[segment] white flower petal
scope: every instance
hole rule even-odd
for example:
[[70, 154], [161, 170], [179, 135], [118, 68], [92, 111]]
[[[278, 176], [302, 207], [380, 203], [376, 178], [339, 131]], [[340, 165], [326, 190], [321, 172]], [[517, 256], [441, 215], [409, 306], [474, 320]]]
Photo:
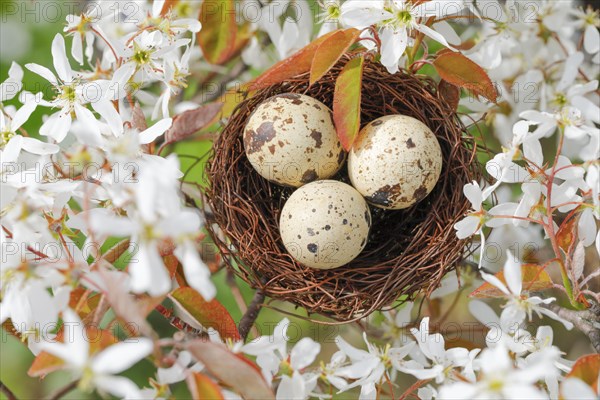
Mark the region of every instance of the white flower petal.
[[111, 345], [95, 355], [92, 360], [92, 368], [95, 373], [104, 374], [112, 374], [119, 373], [128, 369], [142, 359], [149, 355], [154, 349], [153, 341], [147, 338], [139, 337], [127, 339], [127, 342], [121, 342]]
[[75, 33], [72, 37], [72, 41], [71, 54], [76, 61], [81, 65], [83, 65], [83, 42], [82, 35], [78, 33], [80, 32], [75, 32]]
[[507, 257], [506, 262], [504, 266], [504, 276], [507, 283], [508, 287], [512, 293], [518, 296], [522, 290], [522, 277], [521, 264], [511, 252], [507, 250]]
[[135, 400], [134, 399], [142, 399], [139, 388], [128, 378], [119, 376], [98, 376], [94, 378], [94, 384], [100, 391], [112, 394], [118, 398]]
[[153, 142], [157, 138], [163, 134], [171, 127], [172, 123], [172, 118], [167, 118], [159, 121], [152, 126], [140, 133], [139, 140], [140, 144], [147, 144]]
[[55, 37], [52, 44], [52, 53], [54, 66], [59, 78], [65, 83], [71, 83], [73, 79], [73, 73], [66, 54], [65, 44], [63, 36], [59, 32]]
[[482, 278], [489, 283], [496, 287], [504, 293], [504, 294], [509, 295], [511, 294], [508, 289], [498, 278], [493, 275], [485, 273], [486, 272], [481, 272]]
[[440, 43], [446, 47], [454, 51], [456, 51], [447, 41], [444, 37], [444, 36], [427, 26], [422, 24], [419, 24], [414, 28], [421, 32]]
[[193, 243], [189, 242], [189, 241], [177, 247], [174, 254], [182, 264], [185, 277], [190, 286], [200, 293], [205, 300], [210, 301], [216, 296], [216, 289], [210, 278], [211, 274], [209, 268], [201, 259], [198, 252], [194, 247]]
[[35, 101], [28, 101], [15, 113], [10, 124], [12, 132], [16, 132], [29, 118], [36, 109], [37, 105]]
[[153, 244], [140, 243], [138, 252], [134, 255], [134, 259], [129, 263], [129, 272], [131, 279], [131, 290], [135, 293], [141, 293], [146, 292], [152, 296], [158, 297], [165, 294], [171, 289], [171, 279], [157, 249]]
[[598, 32], [598, 28], [590, 24], [586, 28], [584, 35], [584, 48], [587, 53], [592, 54], [598, 53], [600, 50], [600, 33]]
[[43, 142], [39, 140], [33, 138], [23, 137], [22, 148], [26, 151], [33, 154], [42, 155], [56, 154], [61, 148], [57, 145]]
[[49, 117], [43, 124], [40, 129], [40, 135], [52, 137], [55, 141], [59, 143], [63, 141], [67, 135], [71, 127], [72, 123], [72, 119], [70, 113], [64, 113], [59, 111]]
[[55, 75], [47, 68], [38, 64], [32, 63], [30, 63], [25, 65], [26, 68], [32, 72], [42, 77], [51, 83], [56, 86], [58, 85], [58, 82]]
[[124, 131], [123, 126], [123, 122], [120, 115], [116, 110], [112, 103], [108, 100], [103, 99], [98, 101], [91, 103], [92, 107], [101, 117], [105, 119], [112, 131], [115, 136], [121, 136]]
[[380, 34], [381, 38], [381, 63], [387, 68], [390, 73], [394, 73], [398, 71], [398, 65], [400, 58], [404, 53], [408, 42], [407, 30], [405, 28], [395, 31], [389, 28], [385, 28]]
[[303, 338], [294, 345], [290, 354], [290, 361], [292, 368], [301, 370], [305, 368], [313, 362], [319, 353], [321, 349], [321, 345], [310, 338], [307, 337]]

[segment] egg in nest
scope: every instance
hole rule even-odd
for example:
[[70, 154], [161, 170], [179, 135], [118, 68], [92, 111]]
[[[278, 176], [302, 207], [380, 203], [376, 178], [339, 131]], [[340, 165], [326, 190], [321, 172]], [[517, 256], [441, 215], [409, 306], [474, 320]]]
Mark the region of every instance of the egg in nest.
[[280, 230], [282, 241], [289, 254], [295, 259], [306, 266], [317, 269], [332, 269], [345, 265], [357, 257], [366, 245], [371, 224], [371, 217], [369, 207], [363, 197], [351, 186], [338, 181], [328, 180], [323, 180], [310, 183], [296, 190], [285, 203], [280, 216]]
[[345, 153], [339, 140], [332, 119], [331, 111], [327, 106], [315, 99], [305, 95], [290, 93], [284, 93], [269, 98], [257, 106], [250, 116], [244, 131], [243, 140], [245, 151], [249, 161], [259, 174], [270, 181], [287, 186], [298, 187], [316, 180], [329, 178], [339, 171], [345, 160]]
[[348, 156], [348, 174], [353, 185], [372, 205], [386, 209], [405, 209], [421, 201], [432, 191], [440, 177], [442, 166], [442, 154], [440, 145], [434, 133], [422, 122], [412, 117], [401, 115], [392, 115], [379, 118], [369, 123], [360, 131], [356, 141]]

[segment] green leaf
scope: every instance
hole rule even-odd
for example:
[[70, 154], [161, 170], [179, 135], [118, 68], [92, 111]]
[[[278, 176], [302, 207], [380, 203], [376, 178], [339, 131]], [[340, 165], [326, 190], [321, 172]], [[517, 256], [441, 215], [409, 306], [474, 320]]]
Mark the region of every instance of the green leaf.
[[[522, 271], [522, 284], [523, 290], [532, 291], [539, 291], [551, 288], [553, 287], [553, 283], [549, 275], [542, 266], [529, 264], [524, 264], [521, 269]], [[504, 293], [490, 283], [486, 282], [471, 293], [468, 297], [483, 298], [505, 297]], [[502, 270], [494, 275], [497, 278], [506, 285], [506, 280]]]
[[216, 300], [207, 301], [194, 289], [190, 287], [180, 287], [169, 294], [169, 298], [183, 311], [190, 317], [205, 327], [210, 327], [218, 331], [222, 338], [230, 338], [234, 340], [239, 340], [241, 339], [235, 323], [228, 311]]
[[353, 28], [336, 32], [321, 43], [315, 52], [312, 63], [310, 73], [310, 79], [309, 84], [312, 85], [324, 76], [339, 60], [346, 52], [357, 40], [360, 34], [359, 30]]
[[189, 343], [187, 348], [197, 360], [204, 364], [209, 373], [226, 385], [231, 387], [245, 399], [260, 399], [265, 400], [274, 399], [275, 397], [271, 389], [267, 384], [258, 368], [251, 362], [243, 356], [233, 353], [225, 346], [221, 344], [208, 341], [198, 340]]
[[234, 0], [204, 0], [201, 7], [199, 19], [203, 27], [198, 34], [198, 41], [205, 57], [210, 63], [220, 65], [228, 61], [235, 55], [236, 45], [236, 40], [238, 29], [236, 17]]
[[350, 60], [344, 67], [337, 79], [334, 92], [333, 117], [338, 136], [345, 150], [349, 151], [355, 141], [360, 129], [362, 77], [364, 65], [364, 54]]
[[250, 90], [256, 90], [282, 82], [293, 77], [310, 71], [314, 56], [317, 50], [321, 44], [334, 35], [342, 30], [336, 30], [318, 38], [291, 56], [277, 63], [266, 71], [253, 82], [250, 84]]
[[495, 102], [497, 97], [497, 92], [492, 82], [486, 72], [478, 65], [459, 52], [455, 52], [448, 50], [443, 50], [433, 62], [434, 66], [442, 79], [456, 86], [465, 88], [476, 94]]

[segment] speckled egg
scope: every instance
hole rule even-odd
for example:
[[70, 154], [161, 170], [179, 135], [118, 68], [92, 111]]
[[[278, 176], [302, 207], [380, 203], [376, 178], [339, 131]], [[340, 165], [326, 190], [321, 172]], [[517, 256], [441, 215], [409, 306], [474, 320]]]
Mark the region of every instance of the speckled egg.
[[348, 157], [348, 170], [352, 185], [372, 204], [383, 209], [402, 209], [407, 208], [422, 200], [432, 191], [440, 176], [442, 167], [442, 155], [440, 145], [434, 134], [425, 124], [414, 118], [402, 115], [392, 115], [378, 118], [367, 125], [360, 131], [354, 146]]
[[299, 94], [287, 93], [274, 96], [261, 103], [252, 113], [245, 128], [243, 139], [246, 154], [251, 164], [262, 177], [282, 185], [298, 187], [310, 182], [331, 177], [340, 169], [344, 162], [346, 154], [337, 136], [330, 109], [322, 103], [310, 97]]
[[282, 240], [289, 254], [301, 263], [309, 267], [319, 269], [333, 269], [344, 265], [356, 258], [366, 245], [371, 224], [371, 218], [368, 205], [362, 196], [351, 186], [338, 181], [328, 180], [324, 180], [310, 183], [298, 189], [292, 194], [283, 207], [280, 218], [280, 231]]

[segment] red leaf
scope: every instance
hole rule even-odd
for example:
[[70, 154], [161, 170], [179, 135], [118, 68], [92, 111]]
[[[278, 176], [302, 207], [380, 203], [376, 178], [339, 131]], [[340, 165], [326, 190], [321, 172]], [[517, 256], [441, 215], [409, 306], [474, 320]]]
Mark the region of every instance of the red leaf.
[[447, 50], [439, 53], [438, 57], [432, 62], [441, 78], [456, 86], [465, 88], [476, 94], [485, 97], [491, 101], [495, 102], [497, 97], [497, 92], [492, 82], [486, 72], [478, 65], [459, 52], [455, 52]]
[[331, 69], [350, 47], [350, 46], [356, 42], [360, 34], [359, 30], [353, 28], [336, 32], [321, 43], [315, 52], [312, 62], [310, 73], [310, 79], [309, 84], [311, 85], [320, 79]]
[[581, 357], [576, 361], [571, 370], [566, 376], [567, 378], [571, 377], [575, 377], [580, 379], [589, 385], [598, 395], [600, 389], [598, 386], [598, 376], [600, 376], [600, 354], [589, 354]]
[[216, 300], [206, 301], [197, 291], [190, 287], [180, 287], [172, 292], [169, 296], [173, 302], [177, 305], [192, 318], [203, 326], [212, 328], [218, 331], [222, 337], [237, 340], [241, 339], [235, 323], [227, 310]]
[[316, 52], [319, 46], [328, 39], [341, 30], [336, 30], [318, 38], [291, 56], [277, 63], [266, 71], [253, 82], [249, 85], [251, 90], [256, 90], [276, 84], [298, 75], [308, 72], [310, 69]]
[[[539, 265], [524, 264], [522, 267], [522, 274], [523, 290], [534, 291], [538, 291], [550, 288], [554, 285], [548, 273]], [[486, 298], [503, 297], [504, 293], [494, 286], [487, 282], [486, 282], [472, 292], [469, 296], [479, 298]], [[498, 279], [506, 285], [503, 270], [495, 275]]]
[[192, 110], [186, 111], [174, 117], [172, 127], [165, 133], [165, 142], [168, 144], [178, 142], [184, 139], [198, 131], [206, 127], [217, 117], [223, 106], [223, 104], [218, 102], [205, 105]]
[[198, 41], [205, 57], [210, 63], [219, 65], [225, 63], [235, 55], [236, 39], [238, 28], [236, 20], [236, 13], [234, 0], [205, 0], [202, 4], [199, 19], [202, 24], [202, 28], [198, 34]]
[[204, 364], [210, 373], [225, 384], [231, 387], [245, 399], [259, 399], [263, 400], [274, 399], [275, 397], [271, 389], [265, 381], [259, 369], [251, 362], [242, 356], [233, 353], [222, 344], [199, 340], [188, 343], [187, 348], [197, 360]]
[[193, 372], [194, 378], [195, 388], [190, 388], [191, 394], [195, 394], [194, 399], [203, 400], [218, 400], [225, 399], [218, 384], [213, 381], [206, 375], [198, 372]]
[[345, 150], [349, 151], [355, 141], [360, 129], [361, 96], [362, 84], [362, 78], [364, 63], [364, 56], [361, 55], [350, 60], [344, 67], [337, 79], [334, 94], [333, 117], [338, 136]]
[[457, 110], [459, 104], [460, 98], [460, 88], [442, 79], [438, 85], [438, 89], [442, 97], [451, 108], [453, 111]]
[[[49, 373], [62, 369], [64, 362], [63, 360], [50, 354], [45, 352], [42, 352], [37, 355], [27, 373], [32, 377], [38, 377], [47, 375]], [[92, 325], [85, 326], [86, 336], [90, 346], [90, 356], [119, 341], [114, 337], [110, 331], [106, 330], [102, 330]], [[63, 343], [63, 336], [64, 332], [62, 329], [57, 333], [56, 340]]]

